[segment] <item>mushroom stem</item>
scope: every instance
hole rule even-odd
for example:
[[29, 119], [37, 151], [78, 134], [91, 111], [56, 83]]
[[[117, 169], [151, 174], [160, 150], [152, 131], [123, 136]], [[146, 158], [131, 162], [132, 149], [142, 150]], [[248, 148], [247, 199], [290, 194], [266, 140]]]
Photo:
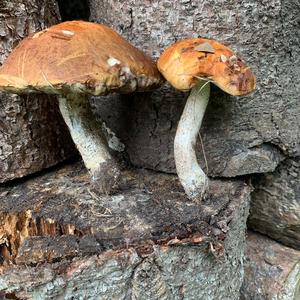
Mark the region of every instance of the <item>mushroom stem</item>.
[[59, 105], [60, 111], [69, 129], [72, 138], [83, 159], [85, 165], [91, 174], [94, 182], [101, 193], [109, 194], [116, 187], [120, 174], [120, 170], [117, 164], [110, 154], [105, 136], [104, 135], [101, 130], [101, 124], [96, 119], [91, 109], [88, 98], [87, 96], [79, 94], [69, 94], [66, 96], [59, 96]]
[[180, 181], [189, 199], [195, 200], [203, 197], [204, 194], [208, 186], [208, 179], [206, 175], [198, 164], [195, 149], [196, 140], [200, 128], [210, 95], [210, 82], [200, 80], [193, 88], [188, 98], [183, 112], [179, 121], [174, 142], [174, 154], [177, 173]]

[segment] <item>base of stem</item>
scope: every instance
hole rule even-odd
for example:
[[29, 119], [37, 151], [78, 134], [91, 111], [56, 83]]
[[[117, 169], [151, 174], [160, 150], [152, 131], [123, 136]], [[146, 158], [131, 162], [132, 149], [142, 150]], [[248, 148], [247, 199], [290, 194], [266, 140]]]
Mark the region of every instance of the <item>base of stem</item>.
[[121, 173], [120, 168], [118, 164], [114, 159], [111, 159], [107, 161], [100, 164], [99, 170], [94, 170], [93, 174], [92, 175], [92, 183], [93, 189], [97, 191], [97, 193], [101, 194], [110, 195], [118, 191]]
[[102, 194], [111, 194], [117, 189], [119, 178], [121, 173], [118, 164], [110, 153], [106, 139], [101, 128], [101, 123], [97, 121], [91, 109], [89, 102], [88, 97], [84, 95], [69, 95], [65, 97], [61, 96], [59, 99], [59, 105], [61, 113], [68, 127], [73, 140], [82, 157], [84, 163], [91, 175], [94, 188], [98, 188], [98, 192]]

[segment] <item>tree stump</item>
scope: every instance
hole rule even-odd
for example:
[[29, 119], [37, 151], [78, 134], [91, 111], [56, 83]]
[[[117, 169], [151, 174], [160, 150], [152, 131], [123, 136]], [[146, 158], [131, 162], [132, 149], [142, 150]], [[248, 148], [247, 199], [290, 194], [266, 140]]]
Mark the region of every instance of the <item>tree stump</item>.
[[266, 174], [259, 176], [253, 180], [254, 190], [251, 197], [251, 205], [250, 214], [248, 222], [249, 227], [264, 234], [269, 236], [274, 239], [281, 242], [286, 245], [294, 248], [300, 250], [300, 158], [296, 158], [294, 159], [288, 159], [283, 162], [274, 173]]
[[241, 292], [241, 300], [272, 300], [276, 299], [285, 300], [295, 300], [300, 299], [300, 251], [292, 249], [274, 241], [262, 235], [255, 233], [249, 231], [246, 241], [245, 277]]
[[238, 299], [243, 276], [243, 258], [245, 238], [245, 226], [248, 213], [250, 188], [241, 180], [212, 180], [208, 197], [199, 205], [187, 199], [176, 176], [143, 170], [128, 170], [123, 173], [120, 193], [112, 196], [100, 196], [90, 187], [88, 173], [81, 164], [77, 163], [28, 180], [21, 183], [0, 188], [1, 203], [0, 207], [0, 243], [1, 255], [0, 294], [25, 299], [160, 299]]
[[[284, 1], [272, 0], [266, 2], [254, 1], [237, 1], [215, 0], [206, 1], [156, 0], [149, 1], [135, 0], [90, 0], [91, 20], [112, 26], [136, 46], [156, 58], [165, 48], [179, 39], [199, 36], [216, 39], [241, 54], [257, 76], [257, 91], [251, 95], [242, 98], [230, 97], [216, 88], [212, 92], [201, 131], [202, 138], [208, 163], [210, 176], [232, 177], [241, 175], [274, 171], [276, 167], [286, 156], [295, 157], [300, 155], [300, 105], [298, 93], [299, 89], [299, 51], [298, 26], [299, 6], [297, 0]], [[124, 143], [131, 161], [135, 166], [142, 166], [166, 172], [176, 172], [173, 156], [173, 141], [178, 121], [185, 102], [186, 94], [181, 93], [166, 85], [159, 90], [146, 96], [145, 94], [125, 97], [115, 96], [112, 102], [95, 103], [97, 113]], [[202, 148], [199, 144], [198, 152], [200, 157], [201, 165], [205, 165]]]
[[[0, 93], [0, 182], [3, 182], [24, 176], [54, 165], [75, 154], [73, 143], [59, 113], [56, 101], [56, 97], [42, 95], [20, 96], [3, 93]], [[34, 32], [44, 28], [59, 21], [59, 14], [55, 0], [1, 0], [0, 7], [0, 65], [11, 51], [18, 43], [21, 39]]]

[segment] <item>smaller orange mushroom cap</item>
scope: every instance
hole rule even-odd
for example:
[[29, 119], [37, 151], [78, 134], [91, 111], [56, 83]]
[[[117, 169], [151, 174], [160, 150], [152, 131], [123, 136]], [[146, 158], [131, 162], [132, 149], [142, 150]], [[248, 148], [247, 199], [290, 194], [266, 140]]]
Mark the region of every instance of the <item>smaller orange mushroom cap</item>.
[[184, 91], [190, 90], [196, 84], [199, 79], [209, 80], [230, 95], [239, 96], [248, 94], [254, 90], [256, 85], [256, 80], [255, 76], [248, 66], [227, 47], [213, 40], [198, 38], [187, 39], [177, 42], [169, 47], [163, 52], [158, 61], [158, 69], [170, 84], [177, 89]]

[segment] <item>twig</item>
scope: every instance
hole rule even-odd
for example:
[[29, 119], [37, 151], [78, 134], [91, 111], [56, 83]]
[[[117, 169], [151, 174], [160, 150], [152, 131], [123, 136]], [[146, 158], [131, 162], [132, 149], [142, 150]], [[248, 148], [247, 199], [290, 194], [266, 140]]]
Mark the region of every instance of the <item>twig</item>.
[[[98, 202], [101, 200], [100, 197], [99, 197], [93, 192], [88, 188], [87, 190], [89, 194], [90, 194], [92, 198]], [[112, 211], [108, 208], [101, 205], [101, 208], [102, 206], [105, 210], [106, 213], [106, 211], [110, 213], [110, 215], [112, 215]]]

